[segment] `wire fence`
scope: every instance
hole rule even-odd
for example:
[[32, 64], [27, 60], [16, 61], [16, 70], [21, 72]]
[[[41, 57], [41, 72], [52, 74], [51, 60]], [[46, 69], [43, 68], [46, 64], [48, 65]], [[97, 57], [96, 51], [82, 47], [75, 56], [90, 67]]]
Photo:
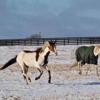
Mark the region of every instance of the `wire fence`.
[[20, 45], [24, 46], [22, 45], [27, 46], [37, 46], [42, 45], [47, 41], [56, 41], [56, 44], [59, 45], [76, 45], [91, 44], [100, 44], [100, 37], [65, 37], [63, 38], [41, 38], [27, 39], [1, 39], [0, 42], [0, 46], [9, 46]]

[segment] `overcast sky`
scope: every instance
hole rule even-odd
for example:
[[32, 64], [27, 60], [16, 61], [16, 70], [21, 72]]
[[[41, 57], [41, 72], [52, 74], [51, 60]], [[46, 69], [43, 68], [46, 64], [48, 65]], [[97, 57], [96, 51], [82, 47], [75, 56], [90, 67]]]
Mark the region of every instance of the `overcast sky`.
[[44, 38], [49, 37], [47, 38], [56, 37], [80, 37], [85, 36], [83, 37], [90, 36], [100, 36], [100, 0], [0, 0], [0, 39], [13, 38], [24, 38], [28, 37], [33, 34], [37, 34], [37, 33], [41, 32], [41, 36]]

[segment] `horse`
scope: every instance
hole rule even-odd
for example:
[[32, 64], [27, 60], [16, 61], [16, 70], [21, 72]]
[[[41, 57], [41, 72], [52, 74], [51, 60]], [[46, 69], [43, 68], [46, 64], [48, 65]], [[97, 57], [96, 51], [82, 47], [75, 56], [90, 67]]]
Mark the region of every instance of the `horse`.
[[86, 74], [87, 76], [88, 72], [90, 64], [96, 65], [95, 66], [97, 76], [99, 76], [98, 71], [98, 65], [97, 67], [98, 63], [98, 56], [100, 52], [100, 46], [82, 46], [78, 48], [77, 48], [75, 53], [76, 57], [76, 61], [74, 62], [70, 68], [70, 69], [78, 65], [79, 70], [79, 74], [82, 74], [82, 66], [85, 65], [87, 66], [86, 70]]
[[13, 64], [17, 62], [21, 68], [22, 70], [23, 77], [25, 81], [26, 85], [28, 85], [28, 79], [30, 83], [31, 81], [31, 80], [29, 76], [27, 75], [28, 71], [28, 68], [31, 67], [35, 67], [39, 70], [40, 74], [39, 76], [34, 79], [36, 80], [40, 79], [41, 75], [43, 74], [42, 67], [46, 70], [48, 71], [49, 78], [48, 83], [51, 83], [51, 73], [49, 69], [47, 63], [48, 65], [48, 57], [50, 53], [50, 52], [54, 54], [55, 55], [57, 55], [56, 47], [55, 43], [57, 42], [55, 41], [56, 42], [48, 41], [43, 45], [44, 46], [38, 48], [34, 51], [30, 51], [26, 50], [21, 51], [20, 53], [13, 58], [11, 59], [0, 68], [0, 70], [2, 70]]

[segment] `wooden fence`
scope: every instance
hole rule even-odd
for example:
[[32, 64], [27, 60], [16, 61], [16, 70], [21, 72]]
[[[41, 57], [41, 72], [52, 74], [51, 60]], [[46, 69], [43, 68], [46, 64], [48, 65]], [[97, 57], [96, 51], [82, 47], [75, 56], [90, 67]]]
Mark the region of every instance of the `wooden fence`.
[[45, 38], [35, 39], [37, 38], [33, 39], [1, 39], [0, 42], [0, 46], [7, 46], [20, 45], [29, 46], [33, 45], [34, 46], [38, 45], [42, 45], [47, 41], [56, 41], [57, 45], [76, 45], [91, 44], [100, 44], [100, 37], [66, 37], [62, 38]]

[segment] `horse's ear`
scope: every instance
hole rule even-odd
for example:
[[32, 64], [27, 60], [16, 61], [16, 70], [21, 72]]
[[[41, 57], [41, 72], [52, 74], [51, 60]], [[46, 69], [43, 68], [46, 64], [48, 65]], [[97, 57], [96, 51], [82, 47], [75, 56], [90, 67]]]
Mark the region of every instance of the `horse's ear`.
[[49, 42], [49, 44], [55, 45], [56, 43], [56, 41], [53, 42], [52, 40], [47, 42]]
[[56, 40], [55, 39], [54, 44], [56, 44]]

